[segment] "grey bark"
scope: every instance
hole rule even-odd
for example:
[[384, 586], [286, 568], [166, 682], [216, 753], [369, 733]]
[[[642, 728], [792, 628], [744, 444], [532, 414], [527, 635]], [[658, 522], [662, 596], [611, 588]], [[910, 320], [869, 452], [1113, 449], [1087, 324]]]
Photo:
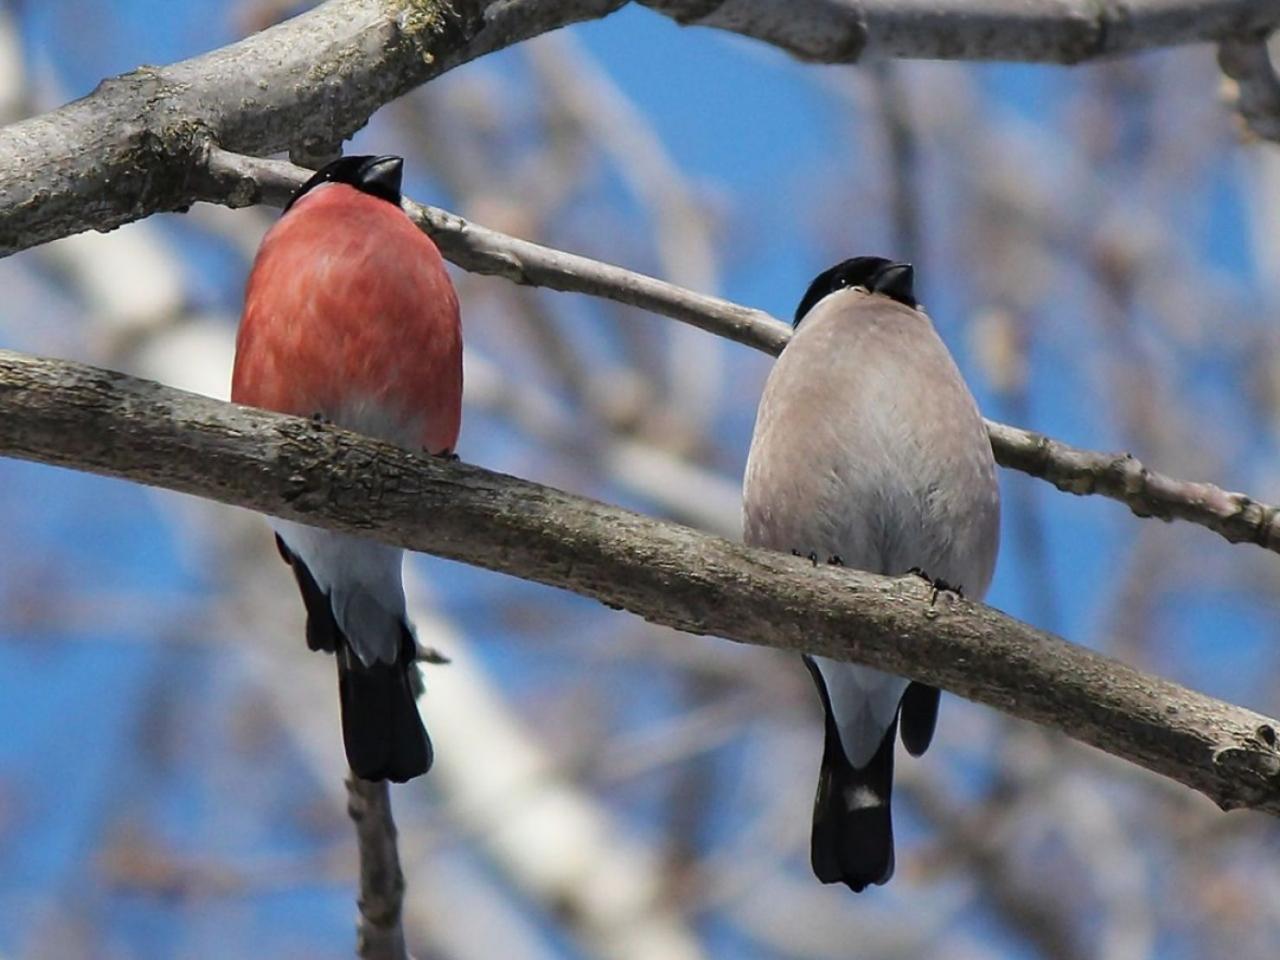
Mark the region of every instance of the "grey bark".
[[[299, 161], [329, 156], [383, 104], [460, 63], [569, 23], [606, 16], [622, 5], [622, 0], [329, 0], [314, 9], [228, 47], [166, 67], [147, 66], [105, 81], [91, 94], [46, 114], [0, 129], [0, 256], [88, 229], [107, 230], [155, 212], [182, 209], [198, 197], [194, 182], [202, 175], [211, 146], [259, 156], [287, 150]], [[1280, 4], [1272, 0], [1072, 0], [1030, 4], [1021, 0], [977, 0], [948, 6], [915, 0], [802, 0], [649, 0], [647, 5], [682, 22], [713, 26], [761, 39], [811, 61], [850, 62], [868, 52], [897, 57], [1021, 60], [1068, 63], [1141, 49], [1202, 41], [1252, 41], [1280, 25]]]
[[803, 59], [820, 62], [852, 62], [867, 54], [903, 58], [963, 60], [1005, 60], [1070, 64], [1152, 48], [1227, 39], [1276, 28], [1280, 23], [1280, 7], [1271, 0], [977, 0], [964, 3], [939, 3], [934, 0], [797, 0], [785, 3], [774, 0], [641, 0], [643, 4], [685, 23], [719, 28], [755, 37], [782, 48]]
[[479, 0], [329, 0], [313, 10], [222, 49], [165, 67], [146, 66], [103, 82], [91, 94], [48, 113], [0, 129], [0, 256], [88, 229], [105, 231], [152, 213], [182, 209], [195, 199], [193, 188], [211, 146], [260, 155], [290, 150], [299, 157], [325, 155], [362, 127], [378, 107], [460, 63], [557, 26], [606, 14], [621, 4], [616, 0], [516, 0], [486, 7]]
[[862, 662], [924, 681], [1054, 729], [1201, 791], [1225, 809], [1244, 807], [1280, 814], [1280, 763], [1275, 720], [1155, 677], [1031, 627], [988, 607], [944, 593], [936, 597], [916, 578], [883, 578], [744, 546], [481, 468], [418, 455], [323, 424], [230, 405], [92, 367], [0, 351], [0, 453], [134, 480], [324, 527], [372, 536], [399, 545], [563, 588], [687, 632]]
[[358, 905], [360, 915], [357, 936], [357, 955], [366, 960], [411, 960], [405, 942], [402, 919], [405, 884], [397, 848], [397, 832], [392, 814], [388, 784], [365, 781], [351, 775], [346, 780], [349, 815], [355, 825], [360, 856], [360, 889]]

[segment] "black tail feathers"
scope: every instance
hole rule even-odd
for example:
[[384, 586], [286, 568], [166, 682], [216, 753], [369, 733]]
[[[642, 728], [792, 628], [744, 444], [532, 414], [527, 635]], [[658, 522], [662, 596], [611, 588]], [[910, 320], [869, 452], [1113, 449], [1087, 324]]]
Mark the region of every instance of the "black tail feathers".
[[335, 653], [343, 641], [341, 632], [334, 617], [328, 597], [319, 587], [307, 566], [291, 552], [281, 537], [277, 535], [275, 539], [279, 553], [292, 570], [307, 612], [306, 639], [309, 650]]
[[416, 666], [417, 645], [407, 625], [401, 622], [398, 654], [394, 662], [365, 665], [353, 649], [335, 619], [329, 598], [320, 588], [306, 566], [294, 555], [277, 535], [277, 548], [292, 568], [307, 611], [307, 647], [336, 654], [344, 745], [349, 766], [354, 774], [364, 780], [405, 782], [427, 772], [433, 761], [432, 745], [417, 711], [416, 698], [421, 692], [421, 679]]
[[824, 883], [843, 882], [856, 893], [873, 884], [884, 884], [892, 877], [895, 865], [891, 810], [894, 753], [898, 724], [896, 718], [887, 730], [870, 762], [862, 769], [855, 769], [844, 752], [825, 683], [815, 661], [806, 656], [804, 661], [816, 684], [823, 703], [825, 722], [824, 752], [815, 800], [811, 846], [811, 865], [816, 876]]
[[893, 759], [897, 728], [896, 720], [889, 728], [870, 763], [862, 769], [855, 769], [846, 757], [829, 712], [822, 765], [815, 802], [811, 850], [811, 862], [815, 875], [824, 883], [843, 882], [856, 893], [873, 884], [885, 884], [892, 876], [895, 864], [891, 811]]
[[337, 657], [344, 746], [351, 770], [360, 778], [373, 781], [388, 780], [402, 783], [427, 772], [433, 761], [432, 746], [417, 710], [414, 658], [416, 647], [406, 626], [400, 654], [395, 663], [377, 663], [366, 666], [344, 640]]
[[930, 744], [936, 728], [940, 697], [940, 690], [935, 687], [911, 681], [904, 694], [900, 704], [900, 718], [903, 743], [910, 755], [918, 758], [925, 752]]

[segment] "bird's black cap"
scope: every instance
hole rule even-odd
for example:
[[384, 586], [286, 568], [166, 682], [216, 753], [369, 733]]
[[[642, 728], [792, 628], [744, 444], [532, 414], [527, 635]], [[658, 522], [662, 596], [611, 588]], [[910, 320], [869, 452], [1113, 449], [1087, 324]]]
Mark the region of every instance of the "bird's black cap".
[[371, 196], [388, 201], [396, 206], [400, 206], [403, 169], [403, 158], [393, 155], [373, 156], [363, 155], [342, 157], [324, 166], [296, 191], [286, 206], [285, 211], [310, 190], [324, 183], [338, 183], [347, 184]]
[[848, 259], [821, 273], [813, 280], [797, 308], [793, 322], [796, 327], [808, 312], [822, 299], [829, 294], [845, 288], [861, 287], [872, 293], [880, 293], [914, 309], [918, 307], [913, 288], [914, 272], [911, 264], [892, 261], [882, 257], [863, 256]]

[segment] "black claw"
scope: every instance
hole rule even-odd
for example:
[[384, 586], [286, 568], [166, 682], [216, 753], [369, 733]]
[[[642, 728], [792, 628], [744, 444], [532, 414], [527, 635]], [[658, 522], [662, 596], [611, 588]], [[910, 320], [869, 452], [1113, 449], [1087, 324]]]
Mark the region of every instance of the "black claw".
[[922, 568], [914, 567], [908, 570], [908, 575], [914, 575], [924, 580], [932, 589], [930, 600], [931, 607], [935, 604], [938, 596], [941, 592], [949, 592], [962, 599], [964, 595], [963, 588], [958, 585], [953, 585], [940, 578], [931, 578]]
[[[811, 564], [816, 568], [819, 564], [819, 558], [817, 553], [811, 550], [807, 553], [803, 553], [799, 550], [794, 548], [790, 551], [792, 556], [805, 558], [809, 560]], [[834, 558], [837, 562], [840, 558]], [[830, 559], [826, 562], [831, 563]]]
[[953, 594], [960, 598], [965, 597], [962, 585], [953, 585], [942, 579], [938, 579], [934, 581], [935, 590], [948, 592]]
[[843, 559], [838, 555], [831, 555], [827, 560], [828, 565], [843, 567], [844, 563]]
[[311, 420], [314, 425], [331, 425], [332, 421], [321, 412], [317, 411], [311, 415]]

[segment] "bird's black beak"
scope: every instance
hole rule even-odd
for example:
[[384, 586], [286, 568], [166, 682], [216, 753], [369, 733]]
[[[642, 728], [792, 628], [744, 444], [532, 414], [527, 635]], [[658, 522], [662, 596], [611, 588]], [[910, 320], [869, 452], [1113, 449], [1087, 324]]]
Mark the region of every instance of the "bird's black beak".
[[356, 186], [364, 192], [399, 203], [401, 196], [404, 158], [392, 155], [386, 155], [370, 159], [360, 170]]
[[873, 280], [872, 290], [904, 303], [914, 305], [914, 269], [910, 263], [894, 263], [882, 269]]

